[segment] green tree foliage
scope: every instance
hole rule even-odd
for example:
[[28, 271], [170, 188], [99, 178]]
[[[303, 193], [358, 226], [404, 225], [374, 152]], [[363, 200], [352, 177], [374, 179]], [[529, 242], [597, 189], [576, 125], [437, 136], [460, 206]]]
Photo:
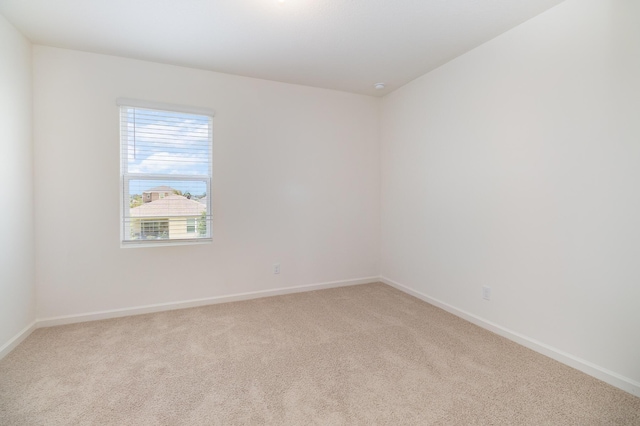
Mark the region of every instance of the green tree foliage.
[[189, 191], [184, 191], [174, 189], [173, 192], [176, 196], [177, 195], [183, 196], [189, 199], [191, 199], [191, 195]]
[[130, 208], [134, 208], [139, 206], [143, 204], [143, 200], [141, 195], [139, 194], [132, 194], [130, 200]]
[[199, 236], [205, 236], [207, 232], [207, 220], [206, 213], [204, 210], [201, 215], [198, 219], [197, 228]]

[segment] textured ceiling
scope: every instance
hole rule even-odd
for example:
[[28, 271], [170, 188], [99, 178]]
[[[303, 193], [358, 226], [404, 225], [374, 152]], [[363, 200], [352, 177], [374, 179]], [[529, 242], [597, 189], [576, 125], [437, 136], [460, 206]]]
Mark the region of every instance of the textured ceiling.
[[[0, 12], [33, 43], [174, 64], [272, 80], [374, 95], [383, 95], [561, 2], [557, 0], [286, 0], [282, 3], [274, 0], [0, 0]], [[372, 85], [378, 82], [387, 83], [384, 90], [376, 91]]]

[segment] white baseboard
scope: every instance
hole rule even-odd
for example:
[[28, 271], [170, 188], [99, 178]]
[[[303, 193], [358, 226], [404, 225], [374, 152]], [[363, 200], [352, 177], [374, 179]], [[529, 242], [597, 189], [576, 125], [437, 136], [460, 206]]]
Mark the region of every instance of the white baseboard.
[[25, 339], [37, 328], [37, 322], [35, 321], [26, 327], [6, 343], [0, 348], [0, 360], [8, 354]]
[[273, 289], [222, 296], [149, 305], [102, 311], [63, 316], [40, 319], [37, 320], [37, 327], [46, 327], [106, 319], [136, 315], [216, 304], [221, 303], [239, 301], [287, 294], [348, 286], [369, 283], [379, 281], [379, 276], [329, 282]]
[[385, 277], [381, 276], [380, 281], [413, 296], [453, 314], [483, 328], [488, 330], [562, 363], [576, 369], [636, 396], [640, 396], [640, 383], [631, 379], [582, 359], [526, 336], [462, 310]]

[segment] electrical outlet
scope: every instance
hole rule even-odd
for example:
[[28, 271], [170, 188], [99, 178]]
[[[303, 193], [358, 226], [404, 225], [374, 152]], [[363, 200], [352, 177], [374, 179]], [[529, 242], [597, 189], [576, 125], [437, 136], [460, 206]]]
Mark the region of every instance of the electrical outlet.
[[491, 301], [491, 288], [488, 286], [482, 286], [482, 298], [489, 301], [490, 299]]
[[273, 273], [276, 274], [280, 274], [280, 265], [281, 264], [277, 263], [273, 265]]

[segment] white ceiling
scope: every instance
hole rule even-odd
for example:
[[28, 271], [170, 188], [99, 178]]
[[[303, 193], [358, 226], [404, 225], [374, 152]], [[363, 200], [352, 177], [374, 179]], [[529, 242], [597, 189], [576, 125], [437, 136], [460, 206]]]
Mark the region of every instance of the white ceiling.
[[[283, 4], [273, 0], [0, 0], [0, 12], [33, 43], [174, 64], [266, 79], [373, 95], [383, 95], [563, 1], [556, 0], [285, 0]], [[383, 81], [388, 87], [377, 92], [372, 85]]]

